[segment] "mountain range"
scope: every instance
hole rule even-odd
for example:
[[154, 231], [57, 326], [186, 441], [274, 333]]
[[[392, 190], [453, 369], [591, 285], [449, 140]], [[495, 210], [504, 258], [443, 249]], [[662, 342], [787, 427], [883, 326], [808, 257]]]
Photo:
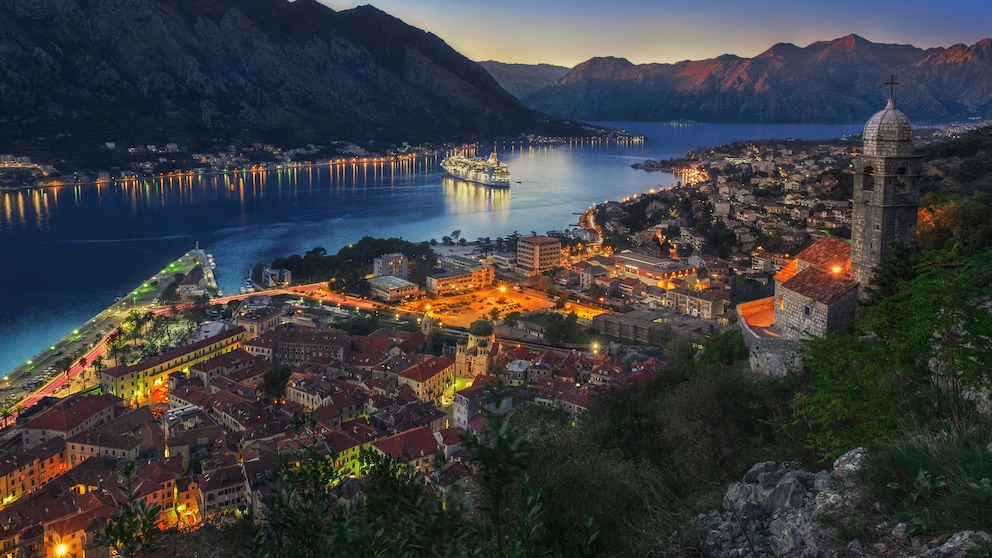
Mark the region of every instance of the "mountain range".
[[23, 144], [72, 137], [79, 143], [172, 141], [194, 145], [204, 141], [324, 144], [332, 140], [389, 142], [456, 141], [515, 136], [524, 133], [575, 134], [580, 127], [530, 110], [499, 86], [481, 66], [459, 54], [436, 36], [412, 27], [370, 5], [337, 12], [313, 0], [0, 0], [0, 141]]
[[915, 121], [940, 121], [992, 117], [992, 39], [984, 39], [970, 46], [959, 44], [944, 48], [923, 49], [910, 45], [874, 43], [854, 34], [833, 40], [816, 42], [804, 47], [780, 42], [752, 59], [727, 54], [713, 59], [665, 64], [633, 64], [622, 58], [606, 57], [589, 59], [537, 91], [521, 96], [529, 108], [566, 118], [597, 121], [646, 121], [691, 120], [711, 122], [860, 123], [884, 105], [888, 92], [883, 82], [893, 73], [899, 83], [895, 92], [898, 107]]
[[191, 146], [269, 143], [285, 146], [347, 142], [378, 144], [467, 141], [516, 137], [524, 134], [573, 135], [590, 133], [579, 121], [659, 121], [679, 119], [713, 122], [862, 122], [883, 104], [887, 92], [882, 82], [893, 72], [900, 83], [896, 92], [899, 107], [917, 122], [992, 116], [992, 40], [927, 50], [910, 45], [876, 44], [854, 35], [801, 47], [779, 43], [753, 59], [727, 55], [708, 60], [635, 65], [622, 58], [593, 58], [573, 68], [470, 61], [435, 35], [415, 28], [369, 5], [339, 12], [311, 0], [0, 0], [0, 152], [13, 153], [84, 151], [111, 142], [124, 145], [165, 142]]

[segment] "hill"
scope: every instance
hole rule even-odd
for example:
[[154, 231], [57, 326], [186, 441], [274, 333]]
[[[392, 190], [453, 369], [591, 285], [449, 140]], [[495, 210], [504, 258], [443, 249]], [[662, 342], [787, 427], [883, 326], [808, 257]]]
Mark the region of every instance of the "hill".
[[525, 97], [546, 87], [569, 72], [570, 68], [546, 64], [531, 65], [527, 64], [509, 64], [490, 60], [478, 63], [487, 70], [506, 91], [519, 98]]
[[514, 136], [524, 133], [576, 133], [575, 127], [528, 109], [501, 88], [482, 67], [460, 55], [439, 38], [368, 6], [337, 12], [313, 0], [289, 2], [278, 0], [133, 0], [125, 3], [81, 0], [19, 0], [0, 3], [0, 137], [6, 152], [30, 153], [33, 146], [53, 152], [112, 141], [121, 144], [167, 142], [189, 145], [253, 142], [292, 144], [324, 144], [332, 140], [385, 143], [468, 140]]
[[651, 121], [682, 120], [721, 122], [843, 123], [863, 122], [875, 111], [886, 93], [885, 78], [894, 73], [900, 83], [896, 90], [899, 107], [916, 122], [992, 117], [992, 38], [968, 46], [960, 44], [945, 48], [922, 49], [911, 45], [873, 43], [855, 34], [828, 41], [815, 42], [805, 47], [781, 43], [750, 59], [727, 54], [713, 59], [665, 64], [633, 64], [622, 58], [593, 58], [579, 65], [546, 88], [521, 98], [528, 107], [561, 117], [585, 120]]

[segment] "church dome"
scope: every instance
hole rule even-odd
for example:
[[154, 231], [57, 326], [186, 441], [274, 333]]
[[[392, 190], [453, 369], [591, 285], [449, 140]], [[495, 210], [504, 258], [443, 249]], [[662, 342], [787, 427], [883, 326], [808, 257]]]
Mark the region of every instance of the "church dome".
[[869, 155], [890, 156], [910, 156], [912, 148], [913, 129], [909, 119], [905, 114], [896, 108], [893, 98], [889, 98], [887, 105], [884, 109], [874, 114], [868, 121], [864, 129], [864, 152]]
[[469, 334], [478, 337], [488, 337], [494, 334], [494, 327], [491, 321], [481, 319], [472, 323], [469, 329]]

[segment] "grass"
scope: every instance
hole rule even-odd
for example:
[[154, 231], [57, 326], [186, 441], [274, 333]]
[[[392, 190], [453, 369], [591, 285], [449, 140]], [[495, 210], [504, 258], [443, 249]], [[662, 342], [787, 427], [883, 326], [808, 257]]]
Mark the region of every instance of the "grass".
[[872, 497], [887, 503], [894, 509], [894, 520], [908, 523], [911, 534], [939, 534], [968, 529], [992, 531], [992, 424], [984, 421], [966, 427], [945, 425], [943, 429], [913, 435], [897, 442], [884, 445], [871, 451], [869, 461], [862, 474]]

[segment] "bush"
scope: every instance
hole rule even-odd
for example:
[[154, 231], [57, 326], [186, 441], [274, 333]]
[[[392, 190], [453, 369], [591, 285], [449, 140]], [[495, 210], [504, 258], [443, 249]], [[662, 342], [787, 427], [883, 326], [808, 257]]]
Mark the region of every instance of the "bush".
[[908, 523], [912, 534], [932, 534], [966, 530], [992, 530], [992, 453], [989, 449], [992, 438], [992, 425], [985, 423], [964, 427], [942, 424], [942, 429], [909, 435], [903, 439], [871, 449], [869, 459], [861, 474], [867, 484], [871, 498], [887, 502], [895, 511], [895, 520]]

